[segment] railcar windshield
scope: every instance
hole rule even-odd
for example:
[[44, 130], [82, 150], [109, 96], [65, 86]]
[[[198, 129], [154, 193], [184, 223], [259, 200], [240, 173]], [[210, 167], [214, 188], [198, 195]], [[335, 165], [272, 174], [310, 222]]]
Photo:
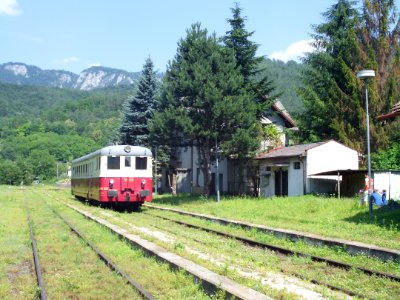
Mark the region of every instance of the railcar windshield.
[[136, 170], [146, 170], [147, 168], [147, 157], [136, 157], [135, 162]]
[[111, 157], [113, 156], [108, 156], [107, 159], [107, 168], [110, 170], [116, 170], [120, 169], [120, 158], [119, 156]]

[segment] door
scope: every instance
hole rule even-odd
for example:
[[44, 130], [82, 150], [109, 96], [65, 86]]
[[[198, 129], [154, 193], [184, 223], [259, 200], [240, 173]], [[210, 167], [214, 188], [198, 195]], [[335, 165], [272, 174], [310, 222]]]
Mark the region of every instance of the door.
[[288, 196], [288, 170], [284, 170], [280, 169], [274, 172], [275, 176], [275, 195], [278, 196]]

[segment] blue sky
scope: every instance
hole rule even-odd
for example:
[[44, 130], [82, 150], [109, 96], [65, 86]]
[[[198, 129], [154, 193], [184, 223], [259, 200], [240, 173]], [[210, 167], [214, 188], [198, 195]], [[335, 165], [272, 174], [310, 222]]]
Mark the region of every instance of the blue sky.
[[157, 70], [165, 71], [168, 61], [174, 59], [179, 39], [185, 37], [187, 28], [197, 21], [205, 28], [221, 37], [230, 27], [226, 20], [232, 16], [230, 9], [237, 1], [243, 10], [242, 15], [247, 17], [246, 28], [255, 32], [251, 39], [259, 45], [258, 55], [283, 60], [296, 59], [301, 53], [312, 32], [311, 24], [320, 24], [323, 20], [321, 14], [337, 1], [333, 0], [199, 0], [35, 0], [0, 0], [0, 63], [13, 62], [21, 62], [37, 66], [43, 69], [62, 69], [78, 73], [89, 66], [98, 65], [132, 71], [141, 71], [145, 59], [150, 56]]

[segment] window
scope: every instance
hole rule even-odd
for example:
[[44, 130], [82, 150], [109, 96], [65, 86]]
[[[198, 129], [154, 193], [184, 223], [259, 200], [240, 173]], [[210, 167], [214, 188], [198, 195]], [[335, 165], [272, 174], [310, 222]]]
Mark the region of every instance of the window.
[[131, 157], [127, 156], [125, 158], [125, 167], [131, 167]]
[[108, 156], [107, 159], [107, 168], [110, 169], [120, 169], [120, 157], [118, 156], [114, 157]]
[[294, 162], [294, 169], [300, 169], [300, 162]]
[[135, 163], [136, 165], [136, 170], [143, 170], [147, 169], [147, 157], [136, 157]]

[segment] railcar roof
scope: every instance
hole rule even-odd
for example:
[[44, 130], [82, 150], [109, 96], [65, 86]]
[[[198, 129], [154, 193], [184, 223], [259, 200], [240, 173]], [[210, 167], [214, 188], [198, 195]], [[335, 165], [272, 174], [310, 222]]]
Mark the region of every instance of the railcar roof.
[[138, 146], [124, 145], [114, 145], [112, 146], [108, 146], [95, 151], [91, 153], [81, 157], [73, 160], [72, 163], [76, 163], [82, 161], [98, 156], [152, 156], [152, 154], [151, 150], [145, 147]]

